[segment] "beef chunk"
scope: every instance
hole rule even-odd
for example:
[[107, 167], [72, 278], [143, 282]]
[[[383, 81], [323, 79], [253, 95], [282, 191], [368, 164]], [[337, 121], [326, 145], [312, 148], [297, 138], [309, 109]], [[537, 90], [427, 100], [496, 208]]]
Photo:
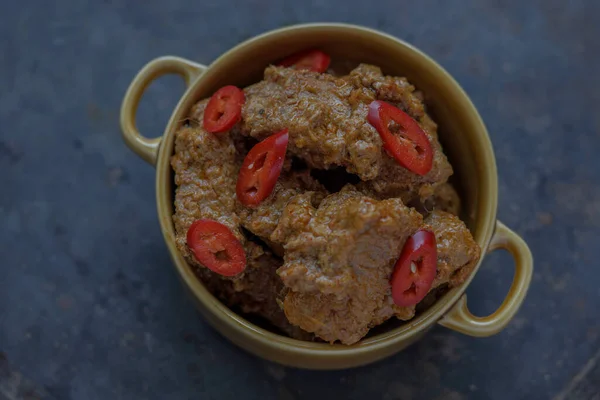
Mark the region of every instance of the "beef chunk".
[[338, 340], [346, 344], [354, 343], [364, 336], [375, 323], [375, 311], [381, 307], [389, 290], [389, 279], [394, 264], [406, 239], [419, 228], [423, 219], [418, 212], [405, 206], [398, 198], [379, 201], [363, 195], [350, 185], [341, 191], [326, 197], [316, 209], [313, 205], [311, 192], [299, 196], [288, 203], [278, 226], [271, 237], [273, 241], [283, 244], [285, 250], [284, 265], [277, 271], [285, 285], [290, 289], [284, 301], [284, 310], [290, 322], [330, 342]]

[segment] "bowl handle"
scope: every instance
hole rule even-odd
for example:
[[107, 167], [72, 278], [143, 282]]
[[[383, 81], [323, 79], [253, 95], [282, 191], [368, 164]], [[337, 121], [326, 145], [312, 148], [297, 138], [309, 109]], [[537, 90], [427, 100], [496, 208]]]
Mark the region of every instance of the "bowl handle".
[[123, 100], [120, 113], [120, 123], [124, 140], [127, 145], [144, 160], [154, 166], [156, 162], [159, 146], [161, 141], [161, 137], [155, 138], [148, 138], [141, 135], [136, 126], [136, 115], [138, 106], [142, 96], [149, 85], [156, 79], [167, 74], [176, 74], [181, 76], [184, 80], [187, 88], [192, 81], [204, 71], [207, 67], [179, 57], [169, 56], [163, 56], [155, 59], [147, 63], [138, 73], [132, 81], [128, 88]]
[[439, 322], [443, 326], [470, 336], [483, 337], [494, 335], [504, 329], [517, 312], [524, 300], [532, 278], [533, 266], [533, 258], [530, 250], [524, 240], [501, 222], [497, 220], [496, 229], [489, 246], [488, 253], [497, 249], [504, 249], [510, 252], [515, 261], [515, 273], [512, 284], [506, 297], [498, 309], [490, 315], [485, 317], [474, 316], [468, 309], [466, 293], [461, 297], [454, 306]]

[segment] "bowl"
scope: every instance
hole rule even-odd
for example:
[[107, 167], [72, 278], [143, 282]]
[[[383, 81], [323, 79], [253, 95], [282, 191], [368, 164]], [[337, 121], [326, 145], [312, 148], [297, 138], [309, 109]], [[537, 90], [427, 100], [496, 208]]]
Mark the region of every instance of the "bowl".
[[[291, 26], [269, 32], [250, 39], [229, 50], [208, 66], [174, 56], [161, 57], [151, 61], [141, 69], [128, 88], [122, 104], [120, 121], [125, 142], [138, 155], [156, 168], [156, 197], [160, 226], [177, 272], [202, 314], [211, 325], [238, 346], [263, 358], [290, 366], [313, 369], [341, 369], [367, 364], [398, 352], [422, 336], [431, 327], [438, 324], [467, 335], [482, 337], [498, 333], [510, 322], [524, 300], [532, 277], [533, 261], [531, 253], [524, 241], [496, 218], [498, 193], [495, 157], [486, 128], [473, 104], [457, 82], [438, 64], [422, 52], [398, 38], [368, 28], [343, 24], [320, 23]], [[253, 323], [224, 305], [208, 291], [176, 248], [173, 221], [174, 182], [170, 161], [174, 145], [174, 135], [192, 105], [201, 99], [209, 97], [220, 87], [230, 84], [243, 87], [261, 80], [264, 68], [272, 62], [297, 51], [315, 47], [328, 52], [332, 58], [378, 65], [386, 75], [406, 76], [414, 85], [425, 93], [428, 107], [439, 126], [439, 137], [454, 168], [456, 181], [463, 205], [461, 216], [482, 250], [482, 255], [498, 249], [505, 249], [514, 257], [515, 274], [507, 295], [498, 309], [489, 316], [479, 317], [469, 312], [465, 290], [480, 268], [483, 256], [471, 275], [463, 284], [448, 291], [427, 309], [403, 324], [397, 323], [350, 346], [297, 340], [275, 333]], [[166, 74], [180, 75], [188, 87], [174, 110], [161, 138], [147, 138], [137, 130], [135, 120], [137, 107], [145, 90], [153, 80]]]

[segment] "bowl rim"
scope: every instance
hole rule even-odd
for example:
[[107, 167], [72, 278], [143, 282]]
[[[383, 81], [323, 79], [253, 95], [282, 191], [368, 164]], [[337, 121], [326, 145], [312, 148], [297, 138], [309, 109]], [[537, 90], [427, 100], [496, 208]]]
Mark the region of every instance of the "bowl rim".
[[[497, 173], [495, 157], [489, 135], [484, 123], [473, 103], [464, 90], [448, 72], [430, 57], [412, 45], [391, 35], [374, 29], [356, 25], [341, 23], [327, 23], [325, 22], [293, 25], [272, 30], [253, 37], [236, 45], [215, 59], [189, 86], [173, 110], [171, 117], [166, 127], [160, 144], [156, 166], [156, 194], [157, 208], [161, 229], [175, 267], [187, 288], [193, 295], [220, 324], [228, 329], [237, 331], [248, 339], [258, 342], [264, 347], [293, 354], [311, 355], [324, 357], [342, 358], [346, 356], [354, 356], [380, 349], [398, 345], [409, 340], [430, 327], [445, 315], [460, 298], [480, 268], [495, 228], [497, 209]], [[357, 344], [347, 345], [304, 341], [271, 332], [254, 324], [232, 310], [211, 294], [196, 276], [176, 247], [172, 217], [168, 212], [173, 197], [169, 189], [172, 170], [170, 163], [173, 148], [174, 134], [179, 123], [178, 115], [189, 97], [193, 95], [200, 83], [210, 78], [210, 72], [218, 69], [230, 57], [244, 48], [260, 45], [262, 41], [273, 36], [294, 34], [301, 35], [324, 29], [334, 31], [341, 34], [360, 32], [375, 38], [387, 41], [395, 46], [411, 52], [443, 79], [455, 95], [454, 101], [460, 103], [460, 108], [470, 115], [470, 119], [479, 133], [480, 147], [483, 153], [480, 158], [486, 161], [484, 172], [487, 178], [484, 183], [488, 199], [480, 208], [485, 208], [482, 212], [486, 219], [482, 227], [483, 239], [478, 243], [481, 248], [481, 258], [467, 280], [460, 286], [451, 289], [426, 310], [419, 315], [396, 328], [361, 340]]]

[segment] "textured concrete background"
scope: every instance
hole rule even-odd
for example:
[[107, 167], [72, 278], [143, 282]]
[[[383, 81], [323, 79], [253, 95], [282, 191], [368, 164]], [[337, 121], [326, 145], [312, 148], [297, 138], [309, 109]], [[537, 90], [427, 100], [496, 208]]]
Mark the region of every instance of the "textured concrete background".
[[[385, 399], [598, 399], [600, 390], [599, 249], [600, 229], [600, 45], [600, 5], [597, 1], [521, 0], [357, 1], [156, 1], [61, 1], [2, 2], [0, 15], [0, 398], [109, 399], [294, 399], [306, 398]], [[537, 264], [530, 294], [520, 314], [503, 333], [488, 339], [470, 338], [439, 327], [407, 351], [372, 366], [341, 372], [297, 371], [262, 361], [232, 346], [205, 324], [185, 297], [171, 265], [155, 216], [154, 171], [122, 145], [118, 124], [118, 111], [124, 91], [137, 70], [156, 55], [173, 54], [207, 63], [239, 41], [286, 24], [324, 20], [349, 22], [374, 27], [412, 42], [438, 60], [465, 87], [486, 121], [496, 150], [500, 183], [499, 218], [522, 235], [532, 248]], [[501, 253], [489, 257], [468, 292], [472, 309], [480, 314], [494, 310], [507, 290], [513, 269], [511, 258]], [[184, 85], [176, 78], [166, 77], [151, 87], [138, 116], [143, 133], [159, 135]]]

